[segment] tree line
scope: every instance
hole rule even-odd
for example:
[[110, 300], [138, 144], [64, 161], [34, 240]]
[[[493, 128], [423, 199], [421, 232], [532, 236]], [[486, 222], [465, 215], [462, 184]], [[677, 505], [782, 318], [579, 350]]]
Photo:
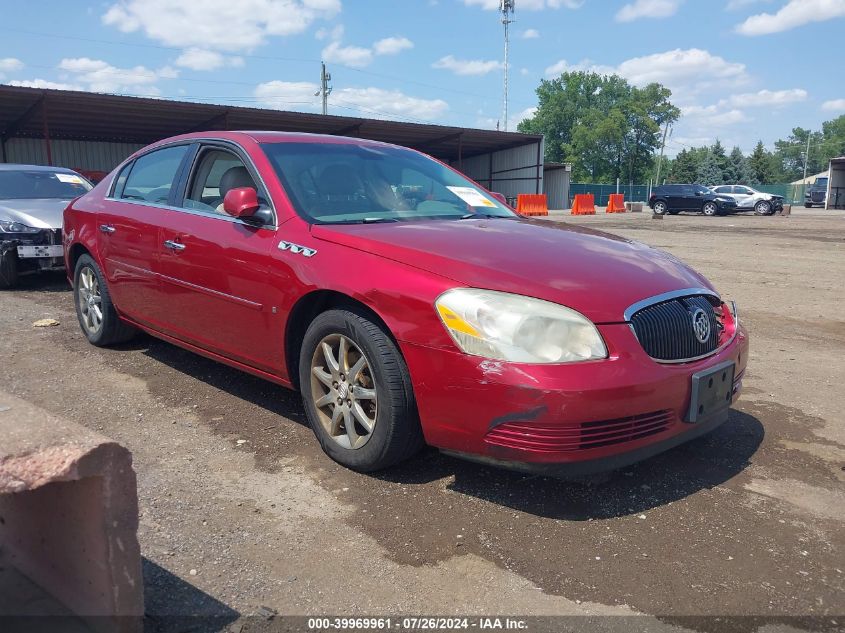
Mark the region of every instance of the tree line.
[[[643, 183], [654, 177], [665, 127], [677, 122], [682, 112], [670, 102], [671, 91], [657, 82], [641, 88], [630, 85], [623, 77], [582, 71], [562, 73], [558, 78], [541, 81], [537, 89], [538, 107], [533, 117], [520, 121], [519, 132], [545, 135], [546, 161], [572, 163], [572, 182], [614, 183], [618, 178], [624, 182]], [[685, 148], [672, 159], [664, 157], [660, 169], [660, 180], [667, 182], [696, 182], [706, 185], [733, 183], [753, 185], [791, 182], [802, 178], [808, 137], [810, 142], [807, 175], [827, 170], [830, 158], [845, 155], [845, 114], [823, 123], [820, 132], [796, 127], [787, 138], [776, 141], [773, 150], [767, 150], [761, 140], [750, 154], [745, 155], [738, 146], [728, 151], [718, 139], [712, 146]]]

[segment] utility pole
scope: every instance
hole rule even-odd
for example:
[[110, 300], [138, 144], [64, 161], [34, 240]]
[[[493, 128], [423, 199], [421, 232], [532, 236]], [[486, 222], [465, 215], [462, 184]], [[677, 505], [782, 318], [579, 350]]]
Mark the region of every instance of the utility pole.
[[665, 147], [666, 142], [670, 124], [668, 120], [667, 120], [662, 141], [660, 154], [656, 171], [655, 186], [660, 186], [660, 174]]
[[512, 15], [514, 11], [515, 0], [500, 0], [500, 10], [502, 14], [502, 23], [504, 26], [504, 69], [503, 104], [503, 123], [504, 131], [508, 132], [508, 87], [509, 65], [509, 24], [513, 22]]
[[804, 162], [803, 179], [802, 184], [806, 187], [807, 172], [810, 147], [810, 143], [812, 131], [808, 130], [807, 146], [804, 158]]
[[326, 71], [326, 66], [324, 62], [321, 62], [321, 79], [320, 90], [313, 96], [322, 96], [322, 114], [327, 115], [327, 102], [328, 96], [332, 91], [332, 87], [328, 84], [331, 80], [331, 74]]

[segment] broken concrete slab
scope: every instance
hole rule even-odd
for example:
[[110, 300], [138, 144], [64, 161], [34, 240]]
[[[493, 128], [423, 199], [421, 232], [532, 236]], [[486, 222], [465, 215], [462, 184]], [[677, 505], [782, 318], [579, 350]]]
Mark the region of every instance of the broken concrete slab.
[[[4, 560], [75, 614], [84, 617], [97, 616], [96, 629], [115, 616], [143, 616], [143, 586], [139, 543], [137, 539], [138, 511], [136, 480], [130, 452], [118, 444], [85, 428], [56, 417], [19, 399], [0, 392], [0, 545]], [[140, 618], [121, 618], [119, 629], [131, 629], [140, 625]]]

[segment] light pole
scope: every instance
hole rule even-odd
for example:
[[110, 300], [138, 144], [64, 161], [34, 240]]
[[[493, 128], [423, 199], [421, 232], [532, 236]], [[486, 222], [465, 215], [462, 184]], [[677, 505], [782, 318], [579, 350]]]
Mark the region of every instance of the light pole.
[[508, 86], [509, 64], [509, 24], [513, 22], [512, 16], [514, 11], [515, 0], [500, 0], [500, 10], [502, 14], [502, 23], [504, 27], [504, 69], [503, 104], [503, 123], [504, 131], [508, 131]]

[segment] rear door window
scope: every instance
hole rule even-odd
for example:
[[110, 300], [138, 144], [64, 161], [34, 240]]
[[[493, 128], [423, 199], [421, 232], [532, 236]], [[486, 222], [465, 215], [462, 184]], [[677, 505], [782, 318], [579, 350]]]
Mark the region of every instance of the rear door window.
[[180, 145], [152, 151], [136, 159], [124, 184], [120, 198], [164, 205], [168, 204], [171, 190], [183, 159], [189, 149], [189, 145]]

